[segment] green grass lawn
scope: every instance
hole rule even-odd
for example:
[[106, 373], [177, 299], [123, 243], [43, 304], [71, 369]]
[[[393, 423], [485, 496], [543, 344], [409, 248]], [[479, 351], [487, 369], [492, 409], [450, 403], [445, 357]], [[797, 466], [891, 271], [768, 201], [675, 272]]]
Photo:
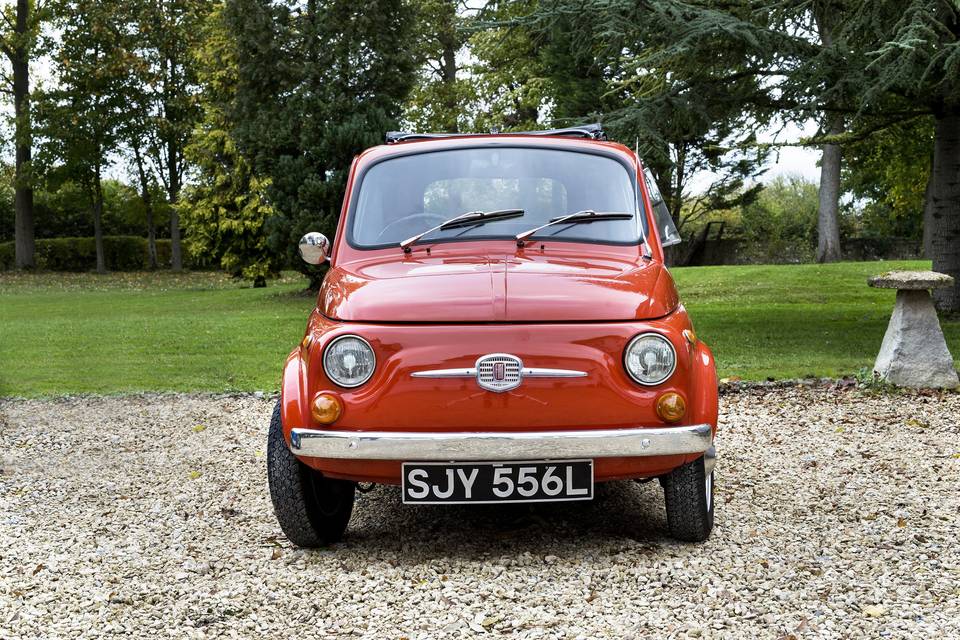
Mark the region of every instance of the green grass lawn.
[[[106, 393], [151, 390], [277, 390], [282, 360], [300, 338], [314, 298], [300, 294], [306, 283], [293, 273], [263, 289], [248, 288], [218, 273], [164, 274], [0, 274], [0, 395], [37, 395], [88, 392]], [[867, 288], [866, 276], [894, 268], [929, 269], [928, 262], [881, 262], [826, 265], [675, 268], [674, 273], [699, 335], [713, 347], [722, 377], [739, 376], [746, 379], [849, 375], [873, 363], [893, 304], [894, 292]], [[942, 322], [953, 354], [960, 357], [960, 322]]]

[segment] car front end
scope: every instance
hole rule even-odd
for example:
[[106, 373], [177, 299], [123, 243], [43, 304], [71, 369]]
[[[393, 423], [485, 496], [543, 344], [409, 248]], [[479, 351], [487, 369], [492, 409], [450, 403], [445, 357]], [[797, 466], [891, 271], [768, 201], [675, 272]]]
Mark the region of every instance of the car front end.
[[[660, 478], [667, 493], [668, 511], [689, 493], [684, 484], [701, 483], [693, 505], [687, 505], [670, 532], [682, 539], [703, 540], [712, 526], [713, 469], [716, 462], [717, 382], [712, 352], [697, 337], [663, 260], [662, 236], [638, 159], [620, 145], [563, 139], [493, 136], [479, 139], [457, 138], [376, 148], [356, 160], [328, 271], [303, 339], [286, 360], [277, 417], [274, 458], [288, 466], [290, 483], [309, 477], [313, 494], [327, 481], [341, 493], [358, 483], [401, 484], [404, 503], [509, 502], [592, 499], [596, 482]], [[466, 224], [433, 223], [435, 207], [468, 211]], [[331, 245], [315, 238], [306, 243], [304, 257], [326, 258]], [[469, 207], [478, 199], [501, 219], [491, 222]], [[402, 242], [426, 228], [440, 237]], [[580, 219], [573, 222], [555, 214], [578, 207]], [[328, 536], [300, 537], [299, 543], [330, 541]], [[394, 189], [389, 196], [363, 184]], [[508, 198], [513, 208], [491, 208]], [[695, 523], [686, 522], [691, 512], [702, 512]]]

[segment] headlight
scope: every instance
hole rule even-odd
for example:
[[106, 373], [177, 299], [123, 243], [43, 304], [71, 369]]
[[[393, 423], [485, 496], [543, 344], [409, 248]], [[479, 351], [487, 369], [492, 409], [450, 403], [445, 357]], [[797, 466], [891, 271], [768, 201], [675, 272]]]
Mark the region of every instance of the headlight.
[[644, 385], [657, 385], [668, 379], [674, 371], [676, 364], [676, 356], [672, 343], [662, 335], [654, 333], [646, 333], [637, 336], [631, 340], [624, 353], [624, 365], [629, 375], [637, 382]]
[[367, 341], [357, 336], [348, 335], [336, 338], [326, 348], [323, 358], [323, 365], [325, 373], [333, 382], [342, 387], [350, 388], [360, 386], [370, 379], [374, 372], [376, 364], [375, 354]]

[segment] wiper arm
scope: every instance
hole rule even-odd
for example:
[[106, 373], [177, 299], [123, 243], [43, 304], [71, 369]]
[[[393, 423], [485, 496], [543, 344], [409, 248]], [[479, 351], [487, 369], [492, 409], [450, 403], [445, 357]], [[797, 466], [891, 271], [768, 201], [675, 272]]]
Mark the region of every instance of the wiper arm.
[[591, 210], [584, 210], [554, 218], [545, 224], [516, 235], [517, 246], [523, 247], [525, 241], [543, 229], [552, 226], [565, 223], [570, 224], [587, 223], [599, 220], [633, 219], [634, 214], [626, 212], [598, 212]]
[[524, 216], [524, 209], [503, 209], [505, 210], [475, 211], [466, 212], [407, 239], [403, 240], [399, 245], [407, 254], [411, 251], [411, 246], [425, 236], [435, 231], [450, 228], [483, 224], [490, 221]]

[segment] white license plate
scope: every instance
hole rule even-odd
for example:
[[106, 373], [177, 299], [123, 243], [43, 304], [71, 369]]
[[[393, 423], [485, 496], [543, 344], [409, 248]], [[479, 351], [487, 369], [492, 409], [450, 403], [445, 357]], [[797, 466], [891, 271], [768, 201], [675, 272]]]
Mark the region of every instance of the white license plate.
[[435, 504], [496, 503], [592, 500], [594, 491], [593, 460], [482, 462], [456, 463], [408, 462], [403, 464], [402, 490], [404, 503]]

